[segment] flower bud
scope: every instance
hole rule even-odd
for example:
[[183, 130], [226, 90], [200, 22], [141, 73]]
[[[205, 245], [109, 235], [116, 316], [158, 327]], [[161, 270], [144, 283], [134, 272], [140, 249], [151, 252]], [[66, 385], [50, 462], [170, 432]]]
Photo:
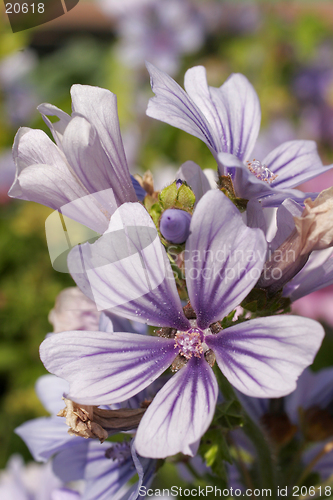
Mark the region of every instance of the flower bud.
[[185, 242], [189, 235], [189, 230], [191, 219], [191, 215], [187, 212], [182, 210], [176, 209], [168, 209], [163, 212], [160, 221], [160, 231], [164, 238], [172, 243], [180, 244]]

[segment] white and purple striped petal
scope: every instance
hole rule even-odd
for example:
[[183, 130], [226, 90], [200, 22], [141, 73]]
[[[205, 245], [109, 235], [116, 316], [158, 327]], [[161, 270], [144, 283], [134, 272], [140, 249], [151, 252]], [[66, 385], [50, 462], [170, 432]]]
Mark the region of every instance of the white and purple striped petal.
[[292, 188], [317, 176], [332, 168], [332, 166], [323, 166], [317, 151], [316, 143], [312, 141], [298, 140], [294, 141], [289, 141], [282, 144], [276, 148], [263, 159], [262, 163], [266, 165], [277, 177], [272, 183], [272, 187], [276, 189], [285, 189]]
[[140, 423], [135, 440], [135, 446], [140, 455], [155, 458], [163, 458], [181, 452], [187, 455], [194, 456], [197, 451], [200, 439], [209, 426], [214, 414], [218, 391], [218, 387], [215, 376], [211, 368], [203, 357], [199, 358], [193, 357], [164, 386], [158, 393], [149, 407]]
[[55, 416], [53, 417], [43, 417], [28, 421], [15, 429], [15, 433], [19, 435], [24, 440], [32, 455], [36, 461], [46, 461], [54, 454], [62, 450], [72, 446], [76, 443], [78, 438], [75, 436], [70, 436], [67, 431], [68, 429], [64, 422], [61, 418]]
[[304, 318], [293, 316], [275, 316], [248, 321], [229, 328], [216, 335], [206, 336], [205, 340], [207, 345], [214, 351], [218, 365], [225, 376], [234, 387], [245, 394], [254, 397], [279, 397], [287, 395], [296, 388], [296, 381], [304, 369], [311, 364], [324, 336], [324, 330], [318, 322]]
[[189, 69], [185, 76], [185, 85], [186, 92], [169, 76], [147, 62], [147, 67], [151, 77], [151, 83], [152, 89], [156, 96], [149, 101], [147, 115], [170, 124], [187, 132], [199, 138], [205, 142], [215, 157], [220, 152], [232, 153], [242, 160], [252, 151], [258, 134], [261, 116], [259, 100], [252, 86], [244, 76], [239, 74], [232, 75], [220, 88], [209, 87], [207, 83], [205, 68], [200, 66]]
[[265, 238], [261, 230], [248, 228], [243, 222], [240, 212], [222, 192], [213, 189], [203, 197], [198, 204], [191, 221], [190, 234], [186, 244], [186, 256], [185, 265], [186, 279], [190, 301], [197, 315], [198, 328], [206, 329], [213, 322], [220, 320], [240, 303], [259, 279], [266, 255], [266, 243]]
[[73, 85], [71, 91], [73, 114], [79, 114], [83, 116], [92, 124], [96, 131], [118, 181], [127, 197], [122, 201], [136, 201], [136, 197], [130, 177], [122, 141], [119, 124], [117, 108], [117, 99], [115, 95], [109, 91], [98, 87], [79, 85]]
[[79, 331], [52, 334], [41, 344], [40, 355], [44, 364], [49, 371], [68, 381], [71, 386], [67, 397], [82, 404], [97, 405], [117, 403], [128, 399], [145, 388], [157, 378], [170, 366], [177, 354], [174, 349], [174, 340], [129, 333], [125, 332], [113, 333]]
[[156, 326], [167, 326], [179, 329], [189, 328], [189, 323], [184, 315], [169, 261], [152, 220], [142, 205], [128, 203], [121, 206], [112, 217], [108, 231], [97, 241], [91, 245], [87, 243], [73, 249], [70, 253], [68, 259], [68, 267], [79, 288], [96, 303], [98, 310], [108, 310], [132, 320], [142, 322]]

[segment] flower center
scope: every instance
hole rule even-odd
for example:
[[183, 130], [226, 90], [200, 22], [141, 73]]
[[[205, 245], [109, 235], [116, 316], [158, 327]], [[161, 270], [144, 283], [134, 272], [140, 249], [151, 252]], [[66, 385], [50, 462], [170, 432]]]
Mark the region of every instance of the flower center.
[[125, 442], [121, 443], [117, 443], [112, 446], [106, 450], [105, 454], [106, 458], [122, 463], [126, 461], [131, 455], [131, 453], [130, 446], [128, 442]]
[[192, 328], [185, 332], [181, 331], [177, 331], [175, 338], [175, 343], [174, 348], [179, 349], [179, 353], [187, 359], [189, 359], [193, 356], [200, 358], [203, 352], [203, 348], [202, 343], [204, 339], [204, 334], [200, 329], [196, 328]]
[[263, 164], [258, 160], [253, 159], [253, 161], [247, 161], [247, 166], [251, 173], [253, 173], [257, 178], [270, 184], [277, 178], [277, 174], [275, 174], [264, 164]]

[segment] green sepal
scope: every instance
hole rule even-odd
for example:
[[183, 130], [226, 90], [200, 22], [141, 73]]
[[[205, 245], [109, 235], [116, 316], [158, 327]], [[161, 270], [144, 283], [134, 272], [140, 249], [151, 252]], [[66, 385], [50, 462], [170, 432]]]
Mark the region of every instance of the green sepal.
[[227, 476], [224, 462], [226, 461], [232, 463], [233, 461], [223, 433], [220, 429], [209, 429], [204, 435], [201, 440], [199, 451], [207, 466], [211, 468], [212, 472], [224, 481], [227, 482]]
[[187, 209], [187, 211], [191, 211], [192, 210], [195, 203], [195, 196], [193, 192], [190, 187], [185, 184], [183, 184], [178, 188], [177, 199], [176, 208], [180, 208]]
[[159, 203], [154, 203], [156, 204], [153, 204], [149, 211], [149, 213], [155, 225], [158, 226], [159, 220], [161, 216], [162, 212], [162, 209]]
[[231, 430], [244, 425], [244, 416], [242, 411], [242, 407], [238, 400], [232, 399], [233, 400], [226, 401], [219, 405], [217, 405], [214, 420], [216, 423], [226, 429]]
[[284, 314], [290, 312], [290, 299], [282, 296], [282, 290], [279, 290], [273, 297], [269, 297], [268, 292], [264, 289], [254, 288], [243, 301], [241, 305], [244, 309], [252, 313], [252, 316], [255, 317], [270, 316], [276, 314]]

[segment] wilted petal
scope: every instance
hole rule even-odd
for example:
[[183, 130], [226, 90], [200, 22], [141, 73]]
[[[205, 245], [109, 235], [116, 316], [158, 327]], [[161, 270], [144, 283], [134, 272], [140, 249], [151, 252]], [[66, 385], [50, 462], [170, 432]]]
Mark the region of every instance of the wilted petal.
[[269, 397], [274, 398], [284, 396], [296, 388], [297, 379], [304, 369], [312, 363], [324, 336], [324, 330], [318, 322], [305, 318], [293, 316], [276, 316], [251, 320], [229, 328], [216, 335], [206, 336], [205, 340], [208, 346], [214, 351], [218, 365], [231, 384], [243, 393], [253, 397]]
[[70, 383], [70, 390], [67, 397], [82, 404], [93, 405], [110, 404], [124, 401], [145, 388], [163, 373], [170, 366], [176, 355], [173, 340], [124, 332], [120, 333], [86, 332], [67, 332], [50, 335], [40, 346], [40, 356], [47, 369], [52, 373], [56, 374]]
[[79, 85], [72, 85], [71, 92], [73, 113], [77, 113], [85, 117], [95, 128], [102, 145], [110, 161], [119, 183], [127, 194], [126, 201], [131, 201], [135, 202], [137, 200], [133, 186], [131, 181], [121, 137], [117, 109], [117, 97], [108, 90], [96, 87]]
[[178, 329], [189, 327], [189, 323], [184, 315], [169, 261], [164, 248], [160, 242], [154, 223], [143, 206], [138, 204], [124, 204], [117, 210], [111, 220], [108, 232], [92, 245], [86, 244], [75, 248], [69, 253], [68, 264], [71, 274], [82, 291], [96, 303], [98, 310], [108, 310], [132, 320], [144, 322], [156, 326], [170, 326]]
[[272, 183], [272, 187], [277, 188], [291, 188], [311, 179], [333, 167], [331, 166], [323, 166], [317, 151], [316, 143], [311, 141], [296, 140], [298, 141], [289, 141], [282, 144], [276, 148], [270, 153], [265, 158], [262, 163], [266, 165], [277, 177]]
[[36, 461], [45, 461], [57, 452], [65, 448], [70, 447], [75, 443], [78, 438], [75, 436], [70, 436], [67, 431], [68, 429], [63, 419], [59, 417], [42, 417], [26, 422], [14, 430], [19, 435], [26, 444], [30, 451]]
[[248, 228], [243, 222], [241, 214], [229, 199], [221, 192], [212, 190], [201, 199], [193, 215], [190, 230], [191, 232], [186, 244], [186, 259], [185, 264], [187, 285], [190, 301], [197, 315], [198, 326], [204, 329], [214, 322], [221, 319], [241, 302], [259, 279], [266, 255], [266, 240], [261, 230]]
[[176, 179], [180, 179], [185, 181], [191, 188], [195, 195], [196, 201], [197, 202], [201, 199], [204, 194], [211, 189], [209, 182], [206, 176], [202, 170], [199, 165], [192, 161], [188, 161], [181, 165], [181, 166], [177, 172]]
[[158, 393], [149, 407], [140, 423], [135, 440], [136, 449], [141, 455], [153, 458], [163, 458], [181, 452], [188, 455], [195, 456], [200, 438], [207, 429], [213, 417], [218, 393], [218, 386], [212, 370], [204, 358], [192, 357], [164, 386]]

